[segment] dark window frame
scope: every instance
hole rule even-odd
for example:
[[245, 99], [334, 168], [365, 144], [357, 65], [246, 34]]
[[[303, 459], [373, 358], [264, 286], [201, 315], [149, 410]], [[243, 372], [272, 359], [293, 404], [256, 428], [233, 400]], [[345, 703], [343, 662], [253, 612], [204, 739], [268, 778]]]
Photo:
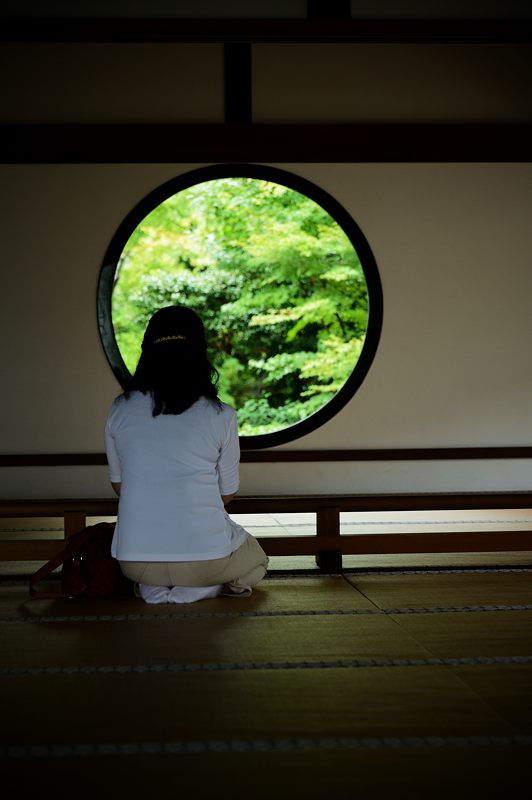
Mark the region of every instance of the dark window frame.
[[357, 362], [342, 388], [318, 410], [303, 420], [271, 433], [240, 437], [241, 450], [252, 450], [278, 446], [307, 435], [330, 420], [350, 401], [365, 379], [377, 352], [383, 322], [383, 300], [382, 287], [376, 262], [368, 242], [357, 223], [340, 203], [326, 191], [307, 179], [286, 170], [264, 165], [242, 163], [209, 165], [186, 172], [165, 182], [145, 196], [127, 215], [117, 229], [105, 254], [97, 287], [97, 314], [100, 336], [106, 357], [117, 380], [124, 388], [131, 374], [125, 365], [117, 343], [112, 322], [112, 294], [115, 272], [123, 250], [133, 231], [151, 211], [171, 196], [187, 188], [206, 181], [230, 177], [246, 177], [278, 183], [307, 196], [323, 208], [335, 221], [349, 238], [360, 260], [368, 289], [369, 305], [368, 326], [362, 351]]

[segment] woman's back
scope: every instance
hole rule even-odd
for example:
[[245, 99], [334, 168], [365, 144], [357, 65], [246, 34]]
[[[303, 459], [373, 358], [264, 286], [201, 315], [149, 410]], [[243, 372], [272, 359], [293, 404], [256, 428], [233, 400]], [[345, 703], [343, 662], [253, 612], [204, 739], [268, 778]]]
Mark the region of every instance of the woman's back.
[[183, 413], [153, 416], [151, 394], [134, 391], [127, 397], [117, 398], [110, 411], [106, 427], [106, 438], [111, 478], [121, 482], [122, 486], [114, 554], [120, 559], [138, 560], [151, 559], [164, 561], [170, 556], [184, 560], [198, 560], [220, 558], [231, 552], [235, 545], [233, 527], [225, 512], [221, 496], [235, 493], [238, 488], [239, 447], [235, 412], [231, 407], [202, 397]]

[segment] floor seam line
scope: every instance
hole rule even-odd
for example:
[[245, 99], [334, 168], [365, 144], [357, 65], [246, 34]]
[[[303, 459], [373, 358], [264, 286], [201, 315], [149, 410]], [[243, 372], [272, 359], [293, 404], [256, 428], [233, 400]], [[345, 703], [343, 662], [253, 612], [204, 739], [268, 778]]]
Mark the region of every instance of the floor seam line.
[[498, 656], [432, 657], [370, 658], [319, 660], [244, 662], [202, 662], [155, 664], [44, 666], [12, 666], [0, 667], [0, 677], [26, 677], [64, 675], [122, 674], [215, 672], [305, 670], [324, 669], [328, 670], [341, 669], [365, 669], [427, 667], [441, 667], [450, 668], [462, 666], [511, 666], [532, 664], [532, 654], [526, 655]]
[[187, 753], [232, 752], [258, 752], [309, 750], [339, 750], [417, 748], [474, 747], [508, 747], [523, 746], [528, 747], [532, 745], [532, 735], [528, 734], [513, 735], [497, 735], [389, 737], [333, 737], [311, 738], [298, 737], [286, 738], [190, 740], [170, 741], [84, 743], [74, 744], [61, 743], [55, 744], [11, 745], [0, 747], [0, 758], [4, 760], [81, 757], [128, 755], [153, 755]]
[[411, 606], [382, 608], [365, 595], [361, 593], [373, 607], [365, 609], [330, 609], [212, 612], [181, 612], [155, 613], [145, 612], [114, 614], [87, 614], [47, 615], [32, 617], [8, 617], [0, 618], [0, 625], [20, 625], [64, 623], [164, 621], [222, 619], [257, 619], [299, 617], [356, 616], [385, 616], [395, 621], [395, 617], [415, 615], [427, 615], [481, 613], [482, 614], [520, 612], [528, 613], [532, 611], [532, 604], [501, 604], [454, 606]]

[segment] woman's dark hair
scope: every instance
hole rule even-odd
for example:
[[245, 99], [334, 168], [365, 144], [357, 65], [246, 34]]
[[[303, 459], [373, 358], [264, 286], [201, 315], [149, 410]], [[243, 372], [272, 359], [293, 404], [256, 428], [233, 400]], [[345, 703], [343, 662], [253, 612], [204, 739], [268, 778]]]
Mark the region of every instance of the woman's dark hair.
[[193, 310], [182, 306], [171, 306], [160, 309], [152, 316], [145, 331], [140, 358], [134, 374], [125, 393], [126, 399], [134, 390], [151, 394], [153, 402], [153, 417], [162, 414], [181, 414], [203, 395], [220, 405], [216, 389], [218, 371], [209, 363], [204, 327], [201, 319]]

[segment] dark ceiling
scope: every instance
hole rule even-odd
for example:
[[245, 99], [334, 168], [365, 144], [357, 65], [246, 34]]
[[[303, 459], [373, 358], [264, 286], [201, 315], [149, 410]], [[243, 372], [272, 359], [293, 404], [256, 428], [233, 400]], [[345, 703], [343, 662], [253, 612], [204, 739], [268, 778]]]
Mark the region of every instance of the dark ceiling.
[[3, 0], [0, 6], [0, 17], [7, 18], [116, 18], [133, 19], [138, 18], [229, 19], [304, 19], [321, 7], [321, 14], [347, 16], [353, 19], [517, 19], [532, 19], [532, 0], [309, 0], [220, 0], [74, 0]]

